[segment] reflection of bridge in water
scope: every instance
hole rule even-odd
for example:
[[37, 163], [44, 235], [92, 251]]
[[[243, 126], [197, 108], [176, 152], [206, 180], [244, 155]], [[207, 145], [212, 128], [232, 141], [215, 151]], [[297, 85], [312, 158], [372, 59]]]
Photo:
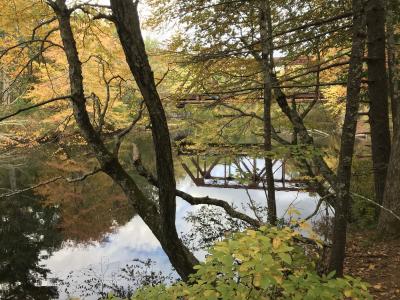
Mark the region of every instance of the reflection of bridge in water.
[[[251, 158], [246, 156], [242, 156], [234, 158], [218, 157], [211, 159], [204, 157], [196, 156], [181, 161], [182, 167], [197, 187], [205, 187], [229, 188], [240, 189], [264, 189], [266, 186], [265, 163], [264, 159]], [[278, 191], [291, 191], [310, 190], [305, 179], [296, 179], [295, 176], [299, 177], [299, 174], [289, 173], [286, 167], [287, 163], [285, 160], [273, 160], [273, 166], [275, 189]]]

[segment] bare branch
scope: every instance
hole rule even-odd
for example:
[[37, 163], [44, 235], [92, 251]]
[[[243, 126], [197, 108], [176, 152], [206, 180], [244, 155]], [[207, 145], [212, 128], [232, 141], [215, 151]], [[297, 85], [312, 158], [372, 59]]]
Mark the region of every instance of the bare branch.
[[394, 211], [387, 208], [372, 200], [366, 197], [356, 193], [351, 192], [352, 195], [364, 200], [373, 204], [377, 206], [386, 211], [396, 218], [396, 219], [400, 221], [400, 216], [395, 213]]
[[15, 112], [5, 116], [1, 117], [0, 118], [0, 122], [15, 116], [21, 113], [35, 108], [40, 107], [45, 105], [56, 101], [69, 99], [73, 96], [69, 95], [65, 95], [67, 96], [63, 96], [52, 98], [47, 100], [33, 105], [25, 108], [20, 109]]
[[116, 138], [117, 140], [113, 152], [116, 157], [118, 157], [118, 153], [123, 139], [134, 127], [138, 121], [142, 118], [142, 116], [144, 109], [144, 101], [141, 101], [140, 103], [140, 107], [139, 111], [137, 115], [132, 121], [130, 125], [118, 134]]
[[328, 23], [338, 20], [350, 17], [354, 14], [351, 12], [347, 12], [330, 18], [315, 21], [305, 24], [283, 31], [275, 33], [272, 37], [273, 38], [284, 35], [288, 33], [294, 32], [296, 31], [305, 29], [310, 27], [319, 26]]
[[170, 71], [169, 65], [167, 70], [163, 75], [160, 80], [156, 83], [156, 87], [158, 87], [163, 81], [166, 77]]
[[31, 41], [32, 40], [34, 40], [36, 33], [36, 31], [45, 25], [51, 24], [53, 22], [57, 20], [57, 17], [55, 16], [51, 18], [42, 22], [35, 27], [32, 31]]
[[82, 181], [88, 178], [89, 177], [94, 175], [101, 171], [101, 169], [99, 168], [94, 169], [94, 170], [79, 177], [73, 178], [67, 178], [63, 176], [58, 176], [29, 187], [19, 190], [8, 193], [2, 194], [0, 195], [0, 199], [7, 198], [23, 193], [28, 191], [33, 190], [46, 185], [56, 182], [60, 180], [64, 180], [69, 183], [72, 183]]
[[103, 8], [101, 9], [107, 8], [107, 9], [111, 8], [111, 7], [107, 5], [93, 4], [81, 4], [75, 6], [70, 9], [70, 13], [76, 10], [80, 10], [88, 15], [93, 17], [92, 18], [93, 20], [104, 19], [108, 20], [112, 22], [115, 20], [112, 14], [109, 14], [95, 10], [94, 8]]
[[[49, 33], [51, 33], [57, 30], [58, 30], [58, 28], [54, 28], [48, 33], [45, 38], [39, 39], [39, 38], [21, 42], [12, 46], [9, 47], [1, 51], [0, 58], [1, 59], [10, 51], [14, 49], [18, 48], [22, 46], [26, 46], [30, 44], [36, 43], [40, 43], [42, 44], [41, 48], [45, 48], [42, 46], [46, 43], [50, 44], [50, 45], [58, 47], [62, 49], [63, 49], [63, 46], [60, 45], [49, 40], [47, 40], [47, 38], [50, 34]], [[40, 54], [42, 52], [41, 50]]]
[[260, 227], [263, 224], [259, 220], [252, 218], [249, 216], [236, 210], [227, 202], [223, 200], [211, 198], [207, 196], [205, 197], [194, 197], [187, 193], [176, 189], [176, 195], [180, 197], [184, 200], [192, 205], [210, 205], [217, 206], [223, 208], [228, 215], [234, 218], [239, 219], [244, 221], [250, 225], [256, 228]]
[[8, 87], [2, 91], [1, 96], [5, 94], [17, 81], [18, 79], [21, 75], [33, 62], [35, 60], [46, 50], [52, 47], [56, 46], [58, 47], [59, 45], [51, 43], [50, 44], [50, 45], [44, 48], [41, 48], [41, 50], [29, 59], [25, 65], [21, 68], [14, 78], [14, 80], [10, 83]]
[[308, 216], [300, 222], [293, 225], [292, 228], [296, 228], [300, 227], [300, 226], [308, 221], [318, 214], [318, 213], [323, 202], [328, 198], [332, 196], [332, 194], [328, 194], [323, 197], [320, 198], [314, 211]]
[[[176, 189], [176, 196], [180, 197], [192, 205], [201, 205], [201, 204], [218, 206], [224, 209], [227, 214], [234, 218], [242, 220], [246, 222], [250, 225], [257, 228], [263, 225], [258, 220], [254, 219], [243, 213], [237, 211], [227, 202], [223, 200], [211, 198], [207, 196], [205, 197], [194, 197], [187, 193]], [[133, 164], [139, 174], [140, 175], [148, 180], [149, 183], [157, 187], [158, 187], [158, 180], [143, 165], [140, 158], [140, 154], [136, 145], [134, 143], [132, 155]]]

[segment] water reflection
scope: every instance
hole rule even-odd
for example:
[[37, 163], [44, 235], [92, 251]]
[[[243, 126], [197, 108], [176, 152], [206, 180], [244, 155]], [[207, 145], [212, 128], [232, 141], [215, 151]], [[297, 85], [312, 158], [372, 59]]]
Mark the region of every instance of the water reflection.
[[[26, 192], [0, 201], [0, 299], [52, 299], [58, 296], [57, 289], [52, 282], [48, 282], [47, 286], [42, 285], [46, 280], [50, 273], [50, 269], [43, 263], [54, 251], [60, 247], [62, 240], [61, 235], [57, 227], [59, 220], [58, 209], [53, 206], [43, 206], [42, 199], [31, 192]], [[18, 178], [22, 176], [19, 171], [11, 166], [10, 168], [3, 170], [1, 178], [1, 185], [3, 189], [12, 190], [17, 189], [19, 185]]]
[[[32, 299], [48, 299], [55, 295], [51, 278], [62, 280], [59, 284], [59, 299], [65, 299], [82, 294], [79, 286], [85, 282], [88, 272], [106, 282], [112, 281], [118, 271], [127, 264], [131, 264], [133, 259], [151, 259], [156, 262], [155, 269], [168, 274], [173, 269], [157, 240], [141, 219], [136, 217], [118, 187], [103, 173], [90, 178], [86, 181], [72, 184], [60, 181], [50, 186], [46, 186], [24, 195], [19, 195], [17, 199], [0, 200], [2, 221], [1, 228], [1, 251], [0, 290], [11, 299], [19, 299], [19, 290], [27, 294], [40, 293], [34, 295]], [[208, 196], [225, 200], [233, 205], [239, 210], [255, 216], [254, 206], [265, 207], [266, 199], [263, 183], [264, 173], [264, 160], [247, 157], [203, 157], [180, 157], [176, 166], [177, 182], [178, 188], [195, 196]], [[298, 209], [301, 217], [305, 217], [314, 211], [318, 197], [306, 191], [304, 182], [295, 168], [289, 162], [277, 160], [274, 165], [274, 171], [277, 190], [277, 212], [280, 217], [287, 216], [288, 207], [292, 206]], [[62, 172], [79, 176], [93, 167], [94, 161], [77, 152], [81, 160], [66, 159], [62, 160], [56, 155], [35, 152], [31, 154], [37, 159], [24, 159], [24, 164], [18, 168], [28, 175], [18, 179], [20, 183], [19, 188], [56, 176]], [[177, 199], [177, 229], [184, 237], [194, 228], [184, 218], [189, 214], [195, 214], [203, 210], [201, 206], [193, 207], [181, 199]], [[148, 142], [139, 143], [143, 161], [151, 170], [154, 161], [148, 147]], [[141, 180], [141, 186], [149, 197], [156, 195], [156, 191], [142, 179], [132, 173], [136, 180]], [[2, 188], [15, 189], [19, 187], [9, 187], [14, 178], [6, 173], [7, 182], [2, 182]], [[201, 260], [205, 251], [199, 251], [195, 253]], [[221, 210], [217, 215], [222, 219], [227, 218]], [[68, 276], [72, 272], [74, 279], [68, 282]], [[84, 299], [97, 299], [95, 295]], [[127, 166], [130, 158], [124, 158]]]
[[[148, 228], [140, 218], [135, 217], [123, 226], [118, 227], [114, 232], [108, 235], [106, 239], [90, 246], [82, 247], [73, 246], [64, 248], [52, 256], [46, 263], [53, 272], [65, 279], [69, 270], [76, 270], [75, 275], [82, 275], [82, 282], [85, 278], [84, 272], [89, 269], [93, 271], [93, 276], [102, 277], [105, 282], [111, 282], [118, 271], [125, 265], [131, 263], [133, 258], [145, 259], [150, 258], [156, 263], [155, 270], [168, 274], [172, 268], [159, 243]], [[247, 188], [248, 184], [247, 179], [249, 173], [239, 169], [235, 163], [230, 165], [231, 171], [230, 178], [226, 179], [228, 185], [221, 188], [220, 183], [215, 181], [215, 177], [220, 177], [224, 172], [224, 167], [219, 164], [212, 163], [213, 167], [209, 175], [204, 178], [205, 184], [193, 180], [193, 176], [186, 174], [180, 170], [176, 170], [180, 175], [177, 179], [178, 188], [195, 196], [208, 196], [225, 200], [229, 202], [239, 210], [254, 216], [253, 206], [264, 207], [266, 203], [265, 192], [262, 188]], [[298, 182], [289, 182], [299, 175], [294, 171], [290, 171], [290, 167], [277, 161], [274, 168], [277, 179], [281, 180], [284, 176], [286, 183], [276, 182], [281, 188], [277, 193], [277, 212], [280, 217], [288, 217], [288, 207], [295, 207], [300, 213], [299, 218], [306, 217], [314, 211], [318, 197], [304, 190], [304, 186]], [[202, 206], [194, 207], [178, 198], [177, 203], [177, 216], [176, 223], [178, 231], [183, 236], [188, 235], [193, 227], [185, 218], [189, 214], [196, 214], [202, 210]], [[250, 159], [262, 169], [262, 159]], [[248, 161], [249, 157], [240, 157], [237, 164], [243, 166], [243, 161]], [[223, 221], [226, 217], [224, 212], [219, 210], [217, 216]], [[72, 296], [79, 295], [80, 290], [68, 289]], [[204, 257], [205, 251], [196, 251], [196, 255], [200, 259]], [[196, 157], [186, 157], [180, 162], [196, 160]], [[203, 157], [198, 159], [203, 160], [215, 161], [215, 158], [209, 158]], [[191, 165], [192, 169], [197, 167]], [[208, 229], [203, 229], [204, 233]], [[283, 172], [285, 168], [287, 172]]]
[[[197, 187], [211, 187], [241, 189], [260, 189], [264, 190], [266, 188], [265, 183], [266, 179], [265, 170], [265, 163], [264, 159], [245, 156], [227, 157], [211, 157], [199, 156], [189, 157], [185, 161], [181, 158], [181, 164], [186, 173]], [[287, 167], [288, 164], [286, 160], [273, 160], [273, 170], [275, 186], [276, 191], [290, 191], [309, 190], [307, 184], [307, 180], [299, 178], [298, 172], [291, 172]]]

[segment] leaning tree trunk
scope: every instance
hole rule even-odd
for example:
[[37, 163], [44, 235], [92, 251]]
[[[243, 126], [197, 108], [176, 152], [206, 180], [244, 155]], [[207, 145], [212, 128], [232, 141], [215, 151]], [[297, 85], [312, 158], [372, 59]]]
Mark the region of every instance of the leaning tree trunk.
[[[173, 176], [172, 155], [170, 160], [167, 156], [170, 154], [169, 142], [158, 140], [164, 137], [157, 135], [155, 144], [157, 156], [166, 151], [166, 160], [162, 161], [157, 157], [157, 171], [166, 168], [157, 176], [162, 176], [166, 172], [173, 177], [161, 180], [163, 186], [160, 190], [160, 204], [158, 208], [152, 200], [147, 198], [123, 168], [116, 157], [109, 151], [92, 125], [86, 107], [86, 98], [84, 94], [84, 88], [82, 74], [82, 65], [80, 61], [70, 21], [70, 11], [67, 7], [65, 0], [58, 0], [48, 3], [53, 9], [58, 19], [60, 33], [68, 63], [72, 103], [75, 119], [86, 141], [95, 154], [102, 170], [112, 178], [122, 189], [139, 215], [149, 227], [160, 242], [162, 247], [168, 256], [173, 266], [185, 281], [193, 271], [193, 266], [199, 262], [188, 250], [177, 236], [175, 225], [175, 182]], [[142, 79], [150, 86], [155, 85], [151, 74], [144, 73], [152, 70], [140, 68], [142, 66], [146, 66], [147, 58], [142, 52], [144, 60], [136, 63]], [[153, 125], [161, 131], [169, 129], [163, 123], [163, 112], [154, 112], [153, 107], [148, 112], [157, 114], [152, 119]], [[142, 91], [144, 99], [149, 99], [149, 91]], [[135, 10], [130, 9], [125, 11], [131, 13]], [[143, 46], [139, 51], [145, 51]], [[161, 190], [167, 193], [162, 195]], [[173, 189], [173, 201], [171, 194]], [[140, 38], [139, 43], [144, 41]], [[166, 139], [170, 138], [167, 133]], [[151, 90], [153, 94], [157, 91]]]
[[369, 115], [371, 131], [373, 168], [374, 172], [375, 192], [375, 201], [382, 204], [386, 178], [387, 168], [390, 156], [390, 145], [391, 141], [389, 125], [388, 98], [385, 52], [385, 9], [384, 0], [368, 0], [367, 7], [367, 24], [368, 46], [368, 57], [367, 61], [368, 67], [368, 74], [370, 110]]
[[363, 0], [353, 0], [352, 2], [354, 15], [353, 20], [353, 25], [352, 46], [347, 85], [346, 111], [344, 122], [342, 129], [340, 154], [337, 175], [335, 210], [333, 237], [333, 241], [329, 266], [330, 271], [336, 271], [336, 276], [343, 276], [343, 266], [345, 254], [347, 223], [350, 203], [350, 191], [351, 171], [355, 140], [356, 129], [357, 125], [362, 71], [362, 67], [365, 44], [365, 15], [363, 9]]
[[[264, 86], [263, 94], [264, 102], [264, 113], [263, 117], [264, 121], [264, 150], [267, 152], [271, 152], [272, 148], [272, 140], [271, 133], [272, 125], [271, 114], [272, 92], [272, 83], [273, 61], [272, 38], [271, 9], [269, 1], [260, 1], [260, 32], [262, 48], [262, 58], [261, 60], [264, 78], [263, 80]], [[273, 168], [273, 163], [271, 157], [265, 157], [265, 169], [267, 188], [267, 197], [268, 195], [267, 204], [268, 222], [272, 225], [276, 225], [277, 219], [274, 179]]]
[[111, 9], [113, 14], [112, 18], [116, 26], [120, 41], [128, 64], [142, 95], [150, 116], [152, 128], [152, 133], [156, 156], [157, 175], [159, 187], [159, 201], [161, 222], [162, 242], [163, 247], [174, 266], [178, 266], [185, 275], [193, 273], [193, 266], [198, 262], [195, 258], [184, 246], [178, 236], [175, 225], [176, 203], [175, 195], [176, 191], [171, 145], [169, 131], [165, 114], [159, 95], [157, 91], [153, 72], [150, 66], [141, 32], [137, 6], [138, 2], [133, 3], [131, 0], [111, 0]]

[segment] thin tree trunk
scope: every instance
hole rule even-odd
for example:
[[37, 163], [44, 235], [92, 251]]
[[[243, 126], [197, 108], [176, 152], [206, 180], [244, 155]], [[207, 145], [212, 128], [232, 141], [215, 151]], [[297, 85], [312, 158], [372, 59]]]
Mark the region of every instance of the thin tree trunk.
[[[272, 29], [271, 16], [271, 12], [269, 0], [260, 2], [260, 32], [262, 48], [262, 64], [264, 79], [263, 81], [264, 85], [263, 98], [264, 96], [264, 150], [270, 152], [272, 149], [272, 143], [271, 130], [272, 126], [271, 117], [272, 89], [272, 84], [273, 60]], [[267, 192], [268, 197], [267, 201], [268, 211], [268, 220], [271, 225], [276, 225], [277, 219], [275, 191], [272, 158], [265, 157]]]
[[382, 204], [386, 178], [387, 168], [390, 156], [390, 146], [391, 140], [389, 126], [389, 120], [387, 82], [385, 52], [385, 9], [384, 0], [368, 0], [367, 7], [367, 24], [368, 46], [368, 57], [367, 61], [368, 67], [368, 71], [370, 110], [369, 116], [370, 120], [372, 148], [372, 156], [374, 173], [375, 191], [375, 200], [380, 204]]
[[5, 71], [4, 70], [0, 70], [0, 74], [1, 76], [0, 80], [1, 90], [0, 99], [4, 106], [5, 105], [10, 105], [12, 101], [11, 100], [11, 99], [10, 81]]
[[336, 276], [343, 276], [343, 264], [345, 256], [347, 221], [349, 212], [351, 171], [358, 115], [363, 58], [365, 45], [365, 15], [363, 9], [363, 0], [352, 0], [354, 16], [353, 21], [352, 49], [349, 67], [347, 89], [346, 110], [341, 139], [341, 145], [337, 175], [334, 227], [333, 234], [333, 243], [329, 265], [330, 271], [336, 271]]
[[387, 24], [386, 28], [387, 32], [387, 50], [388, 56], [389, 94], [391, 101], [392, 120], [393, 128], [393, 136], [395, 137], [398, 130], [400, 130], [399, 126], [400, 122], [398, 120], [400, 117], [398, 112], [400, 103], [399, 87], [399, 83], [400, 77], [397, 69], [398, 59], [396, 51], [395, 37], [394, 35], [396, 22], [395, 21], [395, 10], [396, 6], [394, 0], [387, 0]]
[[[308, 132], [302, 118], [298, 112], [290, 107], [288, 103], [287, 98], [281, 87], [280, 83], [276, 75], [272, 72], [271, 77], [273, 89], [277, 103], [282, 111], [286, 116], [291, 123], [294, 131], [298, 137], [299, 143], [315, 147], [314, 142], [312, 136]], [[334, 190], [336, 187], [336, 175], [328, 165], [320, 154], [316, 153], [313, 156], [312, 160], [316, 167], [318, 168], [319, 172], [330, 185]], [[246, 47], [256, 60], [262, 63], [262, 57], [254, 50], [252, 46], [245, 42], [244, 43]], [[282, 143], [282, 140], [279, 141]]]

